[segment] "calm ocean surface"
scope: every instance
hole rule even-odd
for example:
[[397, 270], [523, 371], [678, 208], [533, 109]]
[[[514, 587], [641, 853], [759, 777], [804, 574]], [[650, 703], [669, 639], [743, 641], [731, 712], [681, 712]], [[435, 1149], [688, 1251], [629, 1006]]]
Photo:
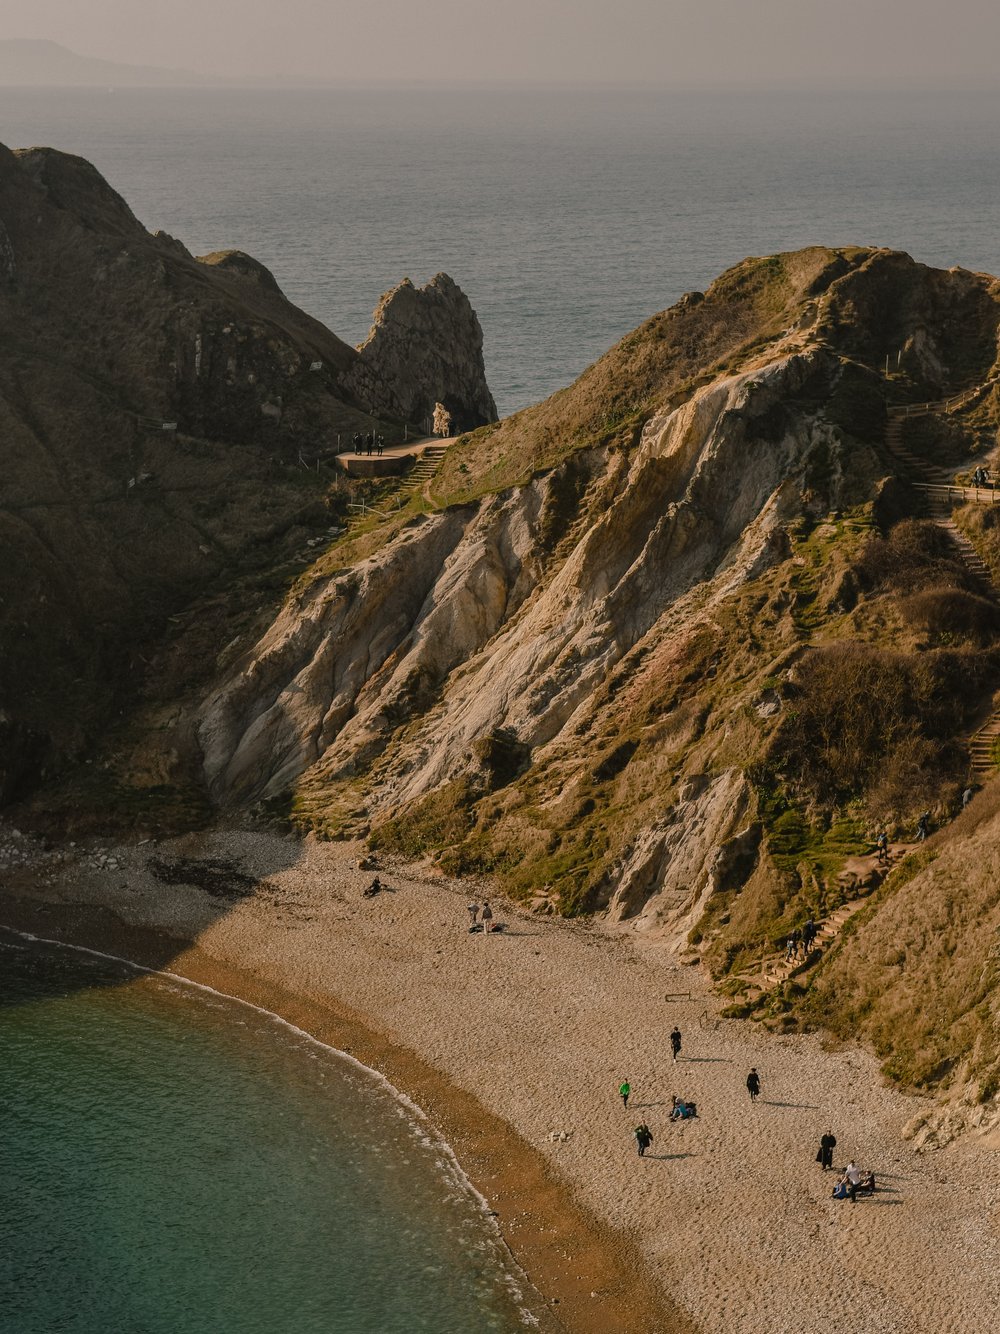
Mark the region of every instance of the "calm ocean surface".
[[442, 1148], [378, 1079], [261, 1013], [224, 998], [64, 948], [33, 944], [0, 929], [0, 1328], [7, 1334], [398, 1334], [507, 1334], [528, 1328], [518, 1290], [492, 1226]]
[[511, 412], [560, 388], [637, 323], [746, 256], [817, 243], [892, 245], [930, 264], [1000, 271], [1000, 93], [705, 94], [602, 90], [598, 92], [353, 90], [347, 91], [68, 91], [0, 89], [0, 140], [11, 147], [46, 143], [93, 160], [149, 227], [166, 229], [196, 253], [238, 246], [272, 268], [287, 295], [352, 343], [365, 336], [377, 297], [406, 274], [419, 283], [445, 268], [468, 292], [485, 329], [488, 376], [502, 413]]

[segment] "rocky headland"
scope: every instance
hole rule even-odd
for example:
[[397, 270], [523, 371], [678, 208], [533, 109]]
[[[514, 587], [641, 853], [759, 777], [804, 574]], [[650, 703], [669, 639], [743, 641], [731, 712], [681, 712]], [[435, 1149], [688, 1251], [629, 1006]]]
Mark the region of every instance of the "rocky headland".
[[[961, 1218], [981, 1210], [974, 1165], [1000, 1128], [995, 971], [1000, 915], [994, 695], [1000, 683], [1000, 506], [975, 469], [992, 469], [998, 419], [1000, 283], [989, 275], [931, 269], [889, 249], [817, 248], [744, 262], [641, 326], [549, 401], [496, 423], [475, 312], [447, 275], [386, 294], [367, 342], [354, 350], [289, 304], [261, 264], [232, 250], [195, 260], [177, 240], [147, 233], [91, 166], [47, 149], [0, 154], [0, 412], [4, 413], [0, 596], [0, 793], [22, 835], [3, 845], [11, 915], [36, 902], [66, 931], [65, 903], [111, 907], [120, 920], [216, 951], [216, 960], [367, 1014], [372, 1025], [489, 1104], [488, 1056], [444, 1017], [410, 939], [388, 910], [351, 937], [371, 961], [372, 996], [322, 905], [324, 876], [348, 876], [334, 842], [428, 886], [434, 905], [407, 926], [427, 948], [459, 881], [509, 897], [520, 928], [554, 929], [553, 1007], [561, 1022], [603, 1006], [620, 1041], [629, 1017], [614, 997], [615, 968], [645, 970], [628, 1003], [651, 1005], [660, 988], [689, 994], [684, 1023], [708, 1025], [712, 1061], [777, 1061], [794, 1097], [775, 1103], [865, 1127], [838, 1095], [838, 1068], [879, 1105], [871, 1152], [951, 1155]], [[379, 429], [392, 441], [442, 425], [459, 435], [419, 482], [348, 483], [329, 466], [340, 438]], [[870, 1285], [852, 1328], [913, 1329], [944, 1280], [918, 1243], [928, 1216], [913, 1189], [902, 1273]], [[557, 1111], [512, 1044], [501, 1116], [529, 1141]], [[614, 1080], [614, 1047], [587, 1035], [577, 1030], [563, 1071], [578, 1124], [596, 1079]], [[282, 863], [315, 915], [303, 918], [303, 976], [269, 939]], [[585, 1173], [599, 1144], [588, 1155], [544, 1149], [548, 1162], [621, 1237], [636, 1222], [600, 1204], [618, 1180]], [[718, 1301], [690, 1279], [681, 1304], [714, 1329], [734, 1328], [740, 1265], [713, 1269]], [[562, 1060], [542, 995], [518, 986], [504, 1000], [510, 1023], [521, 1005], [550, 1070]], [[766, 1270], [766, 1248], [715, 1216], [731, 1255]], [[960, 1294], [965, 1329], [989, 1328], [983, 1289]], [[234, 897], [210, 889], [221, 846], [244, 888]], [[762, 1307], [747, 1329], [812, 1329], [783, 1304], [771, 1324]], [[158, 877], [145, 842], [174, 838], [173, 871]], [[439, 1016], [438, 1030], [404, 1021], [413, 995]], [[688, 1186], [706, 1206], [723, 1184], [698, 1168]], [[665, 1252], [643, 1251], [665, 1284], [677, 1277]], [[903, 1310], [906, 1290], [917, 1303], [880, 1325], [880, 1292]], [[815, 1129], [810, 1119], [781, 1141], [797, 1154]], [[808, 921], [818, 929], [814, 948], [785, 950]], [[842, 1242], [856, 1272], [875, 1242]], [[375, 494], [375, 512], [347, 523], [352, 502]], [[976, 1232], [976, 1254], [987, 1269], [996, 1243]], [[820, 1101], [793, 1087], [801, 1060]], [[730, 1092], [707, 1074], [705, 1088], [722, 1106]], [[103, 889], [74, 890], [74, 867]]]

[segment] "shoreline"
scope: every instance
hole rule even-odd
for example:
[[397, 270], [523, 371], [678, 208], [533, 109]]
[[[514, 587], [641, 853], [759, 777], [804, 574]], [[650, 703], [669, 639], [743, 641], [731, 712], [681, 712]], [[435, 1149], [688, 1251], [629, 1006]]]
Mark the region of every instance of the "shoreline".
[[[698, 968], [682, 967], [658, 941], [532, 914], [490, 895], [508, 930], [491, 939], [469, 934], [466, 902], [488, 886], [448, 880], [417, 867], [380, 862], [386, 892], [369, 901], [360, 894], [372, 875], [357, 866], [360, 846], [292, 840], [257, 831], [222, 829], [100, 855], [74, 848], [63, 864], [8, 873], [0, 920], [19, 929], [124, 956], [259, 1005], [380, 1074], [422, 1110], [496, 1217], [503, 1240], [566, 1334], [812, 1334], [832, 1321], [846, 1334], [920, 1334], [945, 1328], [988, 1334], [1000, 1301], [1000, 1157], [971, 1138], [932, 1153], [918, 1151], [900, 1135], [905, 1123], [932, 1104], [886, 1086], [873, 1057], [855, 1046], [828, 1047], [818, 1035], [771, 1035], [748, 1023], [726, 1021]], [[881, 1189], [873, 1200], [845, 1206], [829, 1199], [830, 1178], [813, 1161], [819, 1136], [831, 1128], [838, 1137], [837, 1167], [852, 1157], [876, 1171]], [[197, 887], [201, 868], [238, 867], [254, 892], [227, 895]], [[698, 1100], [697, 1121], [669, 1124], [670, 1093]], [[643, 1118], [654, 1130], [654, 1150], [640, 1162], [630, 1130]], [[751, 1064], [761, 1070], [764, 1095], [751, 1107], [743, 1084]], [[672, 1065], [666, 1036], [676, 1021], [685, 1035], [681, 1061]], [[624, 1076], [635, 1090], [626, 1113], [614, 1093]]]
[[[0, 899], [0, 927], [70, 948], [90, 951], [124, 962], [150, 974], [168, 975], [267, 1013], [363, 1069], [367, 1076], [383, 1081], [407, 1106], [408, 1114], [426, 1120], [452, 1159], [465, 1184], [494, 1225], [531, 1306], [547, 1311], [552, 1329], [571, 1334], [697, 1334], [696, 1328], [681, 1314], [670, 1309], [642, 1269], [640, 1257], [628, 1255], [628, 1240], [613, 1236], [552, 1176], [540, 1155], [502, 1120], [449, 1083], [444, 1075], [371, 1028], [347, 1007], [325, 1006], [206, 955], [195, 942], [126, 923], [107, 908], [53, 903], [6, 896]], [[176, 951], [168, 965], [161, 962], [165, 946]], [[627, 1300], [628, 1313], [606, 1309]]]

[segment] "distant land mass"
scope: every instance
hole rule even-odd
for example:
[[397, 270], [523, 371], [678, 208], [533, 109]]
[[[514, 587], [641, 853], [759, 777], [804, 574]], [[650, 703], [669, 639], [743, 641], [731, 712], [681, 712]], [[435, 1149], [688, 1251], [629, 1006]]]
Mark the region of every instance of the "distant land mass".
[[36, 39], [0, 39], [0, 86], [139, 87], [208, 86], [227, 82], [221, 78], [187, 70], [125, 64], [79, 54], [53, 41]]

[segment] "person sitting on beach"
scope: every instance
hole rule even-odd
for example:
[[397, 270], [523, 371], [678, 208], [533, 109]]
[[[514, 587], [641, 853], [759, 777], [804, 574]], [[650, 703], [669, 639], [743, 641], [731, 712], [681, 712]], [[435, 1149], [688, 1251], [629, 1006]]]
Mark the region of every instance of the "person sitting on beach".
[[696, 1106], [694, 1102], [680, 1099], [675, 1096], [672, 1099], [672, 1109], [670, 1115], [670, 1120], [685, 1119], [689, 1119], [697, 1116]]
[[375, 876], [368, 887], [363, 892], [363, 897], [373, 897], [381, 891], [382, 885], [378, 876]]

